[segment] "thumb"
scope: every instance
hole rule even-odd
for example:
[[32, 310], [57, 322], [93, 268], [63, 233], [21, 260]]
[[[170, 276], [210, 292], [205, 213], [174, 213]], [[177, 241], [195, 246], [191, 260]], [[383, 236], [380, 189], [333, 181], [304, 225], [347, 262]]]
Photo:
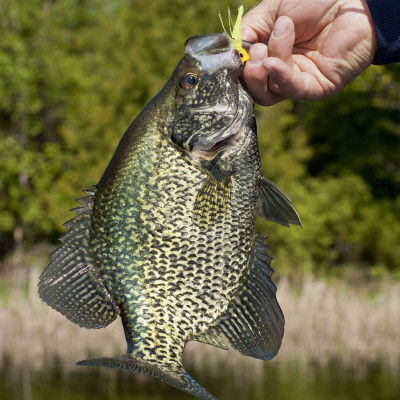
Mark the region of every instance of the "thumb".
[[277, 17], [281, 0], [262, 0], [254, 7], [246, 13], [242, 20], [241, 32], [242, 34], [242, 39], [255, 43], [260, 42], [265, 42], [269, 39]]

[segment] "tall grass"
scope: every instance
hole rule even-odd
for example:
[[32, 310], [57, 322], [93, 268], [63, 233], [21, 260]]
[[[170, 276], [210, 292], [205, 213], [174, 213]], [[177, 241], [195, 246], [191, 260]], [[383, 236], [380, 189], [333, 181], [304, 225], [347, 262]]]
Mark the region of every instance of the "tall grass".
[[[281, 278], [278, 287], [278, 297], [286, 319], [286, 329], [281, 351], [275, 359], [269, 362], [270, 366], [283, 368], [294, 363], [307, 371], [310, 366], [317, 367], [323, 366], [333, 361], [338, 363], [345, 369], [350, 369], [361, 376], [366, 373], [369, 365], [379, 363], [386, 369], [395, 373], [399, 370], [400, 356], [400, 282], [381, 281], [374, 289], [357, 288], [337, 279], [329, 281], [309, 275], [299, 284], [292, 286], [286, 278]], [[19, 374], [22, 370], [30, 373], [50, 371], [56, 369], [64, 375], [83, 369], [74, 365], [78, 360], [99, 356], [115, 356], [125, 353], [125, 340], [119, 319], [105, 329], [97, 330], [81, 329], [47, 306], [38, 298], [36, 286], [39, 274], [38, 269], [32, 268], [26, 276], [18, 276], [18, 287], [13, 289], [7, 296], [0, 297], [0, 370], [6, 370], [12, 374]], [[207, 371], [216, 371], [222, 365], [241, 375], [245, 372], [253, 377], [262, 379], [264, 362], [239, 355], [233, 350], [223, 351], [211, 346], [193, 342], [189, 343], [185, 351], [185, 366], [200, 373], [207, 365]]]

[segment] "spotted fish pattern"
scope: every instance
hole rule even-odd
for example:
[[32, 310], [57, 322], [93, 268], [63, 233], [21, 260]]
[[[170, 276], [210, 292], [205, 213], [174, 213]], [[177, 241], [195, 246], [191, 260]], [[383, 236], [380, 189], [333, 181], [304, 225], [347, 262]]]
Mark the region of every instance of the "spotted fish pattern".
[[271, 280], [272, 271], [264, 237], [254, 232], [256, 214], [284, 225], [300, 221], [287, 196], [275, 185], [262, 176], [257, 140], [253, 103], [236, 78], [241, 73], [241, 60], [224, 35], [205, 35], [188, 40], [185, 55], [162, 91], [150, 102], [127, 130], [99, 183], [89, 190], [76, 209], [77, 216], [67, 223], [68, 230], [39, 281], [39, 292], [42, 299], [73, 322], [85, 328], [103, 328], [120, 315], [127, 342], [126, 356], [80, 361], [78, 365], [120, 368], [151, 375], [202, 399], [216, 399], [187, 374], [182, 365], [182, 356], [186, 342], [195, 340], [226, 349], [228, 344], [244, 355], [264, 359], [271, 359], [279, 351], [284, 329], [284, 318], [275, 296], [276, 289]]

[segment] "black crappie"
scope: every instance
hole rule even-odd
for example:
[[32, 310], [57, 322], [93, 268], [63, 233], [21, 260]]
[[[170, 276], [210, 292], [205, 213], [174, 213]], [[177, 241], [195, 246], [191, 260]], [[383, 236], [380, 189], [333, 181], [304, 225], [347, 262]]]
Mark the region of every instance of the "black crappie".
[[184, 371], [182, 364], [182, 355], [186, 342], [194, 340], [225, 348], [224, 339], [243, 355], [269, 360], [279, 351], [284, 329], [284, 318], [275, 296], [276, 289], [271, 280], [272, 271], [263, 236], [254, 233], [256, 211], [264, 218], [283, 224], [301, 224], [288, 198], [277, 186], [262, 176], [257, 140], [253, 102], [237, 79], [242, 70], [242, 62], [224, 34], [214, 34], [188, 38], [185, 54], [165, 86], [140, 113], [125, 133], [112, 159], [99, 183], [88, 191], [76, 210], [77, 216], [65, 224], [69, 230], [62, 238], [62, 245], [53, 253], [51, 262], [40, 278], [39, 292], [42, 299], [73, 322], [84, 328], [104, 328], [120, 314], [127, 341], [127, 356], [81, 361], [79, 365], [102, 366], [125, 369], [149, 374], [202, 399], [215, 399]]

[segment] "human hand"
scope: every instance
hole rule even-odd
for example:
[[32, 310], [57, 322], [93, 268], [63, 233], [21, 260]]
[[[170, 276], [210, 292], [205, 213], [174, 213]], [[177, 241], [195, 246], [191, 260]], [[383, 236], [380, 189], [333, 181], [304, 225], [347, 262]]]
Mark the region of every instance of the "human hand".
[[[248, 12], [242, 19], [242, 39], [255, 43], [249, 50], [250, 59], [245, 64], [243, 76], [247, 89], [257, 103], [264, 105], [272, 105], [286, 98], [313, 100], [325, 98], [339, 91], [355, 77], [372, 63], [376, 51], [377, 43], [376, 35], [367, 4], [365, 0], [263, 0]], [[263, 44], [268, 40], [268, 45]]]

